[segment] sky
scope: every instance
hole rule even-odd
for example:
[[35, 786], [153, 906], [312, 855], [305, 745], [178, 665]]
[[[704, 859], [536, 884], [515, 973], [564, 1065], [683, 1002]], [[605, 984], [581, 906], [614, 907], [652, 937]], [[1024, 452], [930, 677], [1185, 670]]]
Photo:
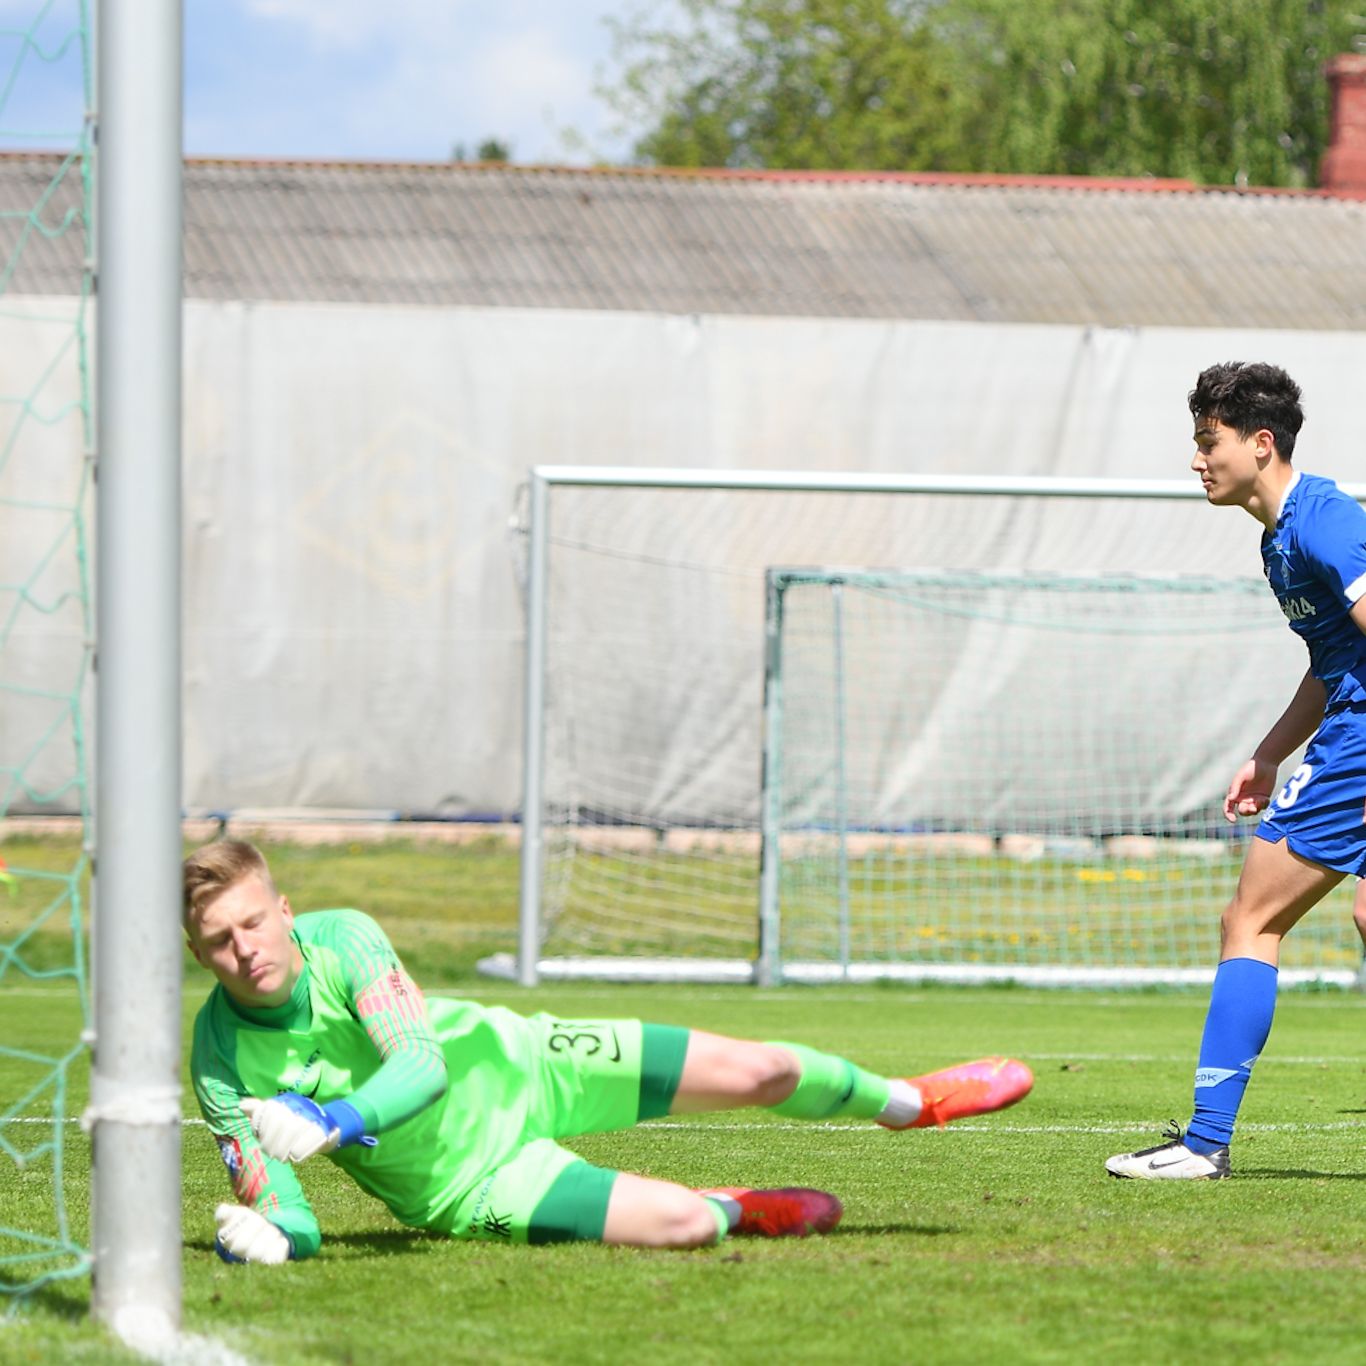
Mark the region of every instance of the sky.
[[[667, 10], [673, 0], [184, 0], [184, 150], [190, 156], [448, 160], [458, 143], [470, 154], [491, 137], [509, 145], [515, 162], [565, 164], [628, 160], [632, 139], [614, 127], [615, 116], [593, 89], [611, 70], [612, 41], [605, 19], [649, 9]], [[10, 76], [0, 93], [0, 146], [42, 145], [36, 131], [54, 131], [79, 115], [80, 61], [76, 43], [64, 45], [81, 12], [79, 0], [0, 0], [0, 69]]]

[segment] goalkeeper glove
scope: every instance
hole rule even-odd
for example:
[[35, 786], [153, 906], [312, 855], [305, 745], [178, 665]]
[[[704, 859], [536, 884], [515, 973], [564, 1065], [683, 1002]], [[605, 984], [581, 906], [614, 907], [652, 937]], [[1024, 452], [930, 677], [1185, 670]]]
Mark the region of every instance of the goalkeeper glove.
[[224, 1203], [217, 1206], [216, 1213], [217, 1233], [214, 1247], [219, 1257], [226, 1262], [253, 1262], [271, 1265], [282, 1264], [293, 1256], [293, 1246], [288, 1236], [274, 1224], [252, 1208], [244, 1205]]
[[270, 1156], [282, 1161], [301, 1162], [318, 1153], [329, 1153], [338, 1148], [358, 1143], [374, 1147], [378, 1140], [364, 1135], [364, 1121], [353, 1105], [343, 1099], [324, 1106], [293, 1092], [284, 1092], [266, 1101], [248, 1097], [241, 1102], [242, 1108], [263, 1148]]

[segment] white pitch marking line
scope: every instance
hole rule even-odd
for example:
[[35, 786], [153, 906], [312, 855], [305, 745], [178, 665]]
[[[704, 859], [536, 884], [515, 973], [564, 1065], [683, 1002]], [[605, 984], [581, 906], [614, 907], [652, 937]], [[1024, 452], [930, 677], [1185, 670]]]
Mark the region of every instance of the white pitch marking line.
[[[713, 1122], [682, 1120], [651, 1120], [634, 1127], [650, 1130], [672, 1130], [694, 1132], [813, 1132], [881, 1135], [886, 1132], [873, 1123], [772, 1122]], [[1122, 1124], [1060, 1125], [978, 1124], [955, 1122], [942, 1132], [981, 1134], [1034, 1134], [1071, 1135], [1142, 1133], [1165, 1122], [1160, 1119]], [[1329, 1122], [1239, 1123], [1238, 1132], [1330, 1132], [1366, 1129], [1366, 1120]], [[4, 1122], [11, 1125], [52, 1126], [53, 1120], [34, 1117], [18, 1117]], [[206, 1127], [203, 1118], [184, 1116], [181, 1127]], [[76, 1125], [80, 1120], [71, 1116], [60, 1121], [64, 1125]]]
[[[1195, 1065], [1195, 1054], [1171, 1055], [1155, 1055], [1096, 1053], [1055, 1053], [1030, 1051], [1021, 1055], [1024, 1060], [1128, 1062], [1145, 1063], [1151, 1062]], [[1281, 1064], [1319, 1066], [1346, 1064], [1366, 1064], [1366, 1055], [1332, 1055], [1292, 1056], [1270, 1055], [1260, 1059], [1260, 1067]]]
[[[954, 1123], [942, 1132], [982, 1134], [1049, 1134], [1058, 1135], [1115, 1134], [1140, 1133], [1161, 1125], [1164, 1120], [1115, 1125], [1019, 1125]], [[883, 1132], [878, 1126], [870, 1124], [792, 1123], [706, 1123], [662, 1120], [648, 1122], [638, 1127], [698, 1131], [818, 1131], [874, 1134]], [[1322, 1123], [1292, 1122], [1276, 1124], [1248, 1122], [1238, 1124], [1239, 1132], [1320, 1132], [1344, 1130], [1366, 1130], [1366, 1121], [1340, 1121]]]

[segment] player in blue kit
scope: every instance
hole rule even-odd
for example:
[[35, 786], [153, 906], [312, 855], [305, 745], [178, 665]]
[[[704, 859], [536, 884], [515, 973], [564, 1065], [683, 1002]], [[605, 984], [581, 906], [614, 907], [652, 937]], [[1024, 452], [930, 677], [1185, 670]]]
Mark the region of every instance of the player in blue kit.
[[[1214, 981], [1194, 1081], [1194, 1112], [1184, 1135], [1176, 1128], [1156, 1147], [1111, 1157], [1105, 1165], [1112, 1176], [1148, 1179], [1217, 1179], [1229, 1175], [1229, 1143], [1250, 1072], [1270, 1032], [1276, 1001], [1280, 941], [1345, 875], [1366, 873], [1366, 579], [1366, 511], [1330, 480], [1293, 470], [1290, 459], [1303, 419], [1299, 387], [1283, 370], [1270, 365], [1233, 362], [1205, 369], [1188, 397], [1197, 449], [1191, 463], [1212, 505], [1242, 507], [1262, 524], [1263, 569], [1289, 626], [1307, 645], [1310, 664], [1292, 700], [1230, 783], [1223, 805], [1228, 820], [1266, 812], [1249, 847], [1236, 891], [1221, 920], [1221, 958]], [[1278, 765], [1307, 740], [1304, 759], [1277, 790]]]

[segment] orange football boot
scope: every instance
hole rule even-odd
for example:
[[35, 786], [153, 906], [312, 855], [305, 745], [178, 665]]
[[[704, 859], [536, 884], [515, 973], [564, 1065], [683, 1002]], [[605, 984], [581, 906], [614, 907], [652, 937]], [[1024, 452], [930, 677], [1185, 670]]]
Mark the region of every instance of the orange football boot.
[[909, 1124], [883, 1126], [896, 1129], [936, 1126], [943, 1127], [952, 1121], [1001, 1109], [1014, 1104], [1028, 1094], [1033, 1084], [1033, 1075], [1028, 1066], [1018, 1060], [1002, 1057], [988, 1057], [905, 1080], [921, 1093], [922, 1109], [917, 1118]]

